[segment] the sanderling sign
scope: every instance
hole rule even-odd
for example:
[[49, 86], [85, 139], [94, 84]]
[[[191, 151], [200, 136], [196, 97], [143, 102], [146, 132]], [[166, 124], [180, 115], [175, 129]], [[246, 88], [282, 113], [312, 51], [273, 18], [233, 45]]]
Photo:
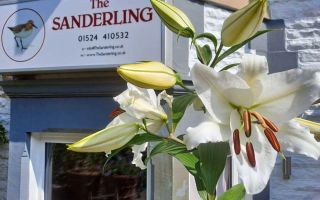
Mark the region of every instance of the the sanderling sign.
[[0, 26], [1, 30], [0, 67], [0, 72], [18, 72], [40, 70], [89, 69], [115, 67], [120, 64], [133, 62], [143, 60], [161, 60], [161, 25], [160, 21], [148, 0], [42, 0], [23, 3], [13, 4], [0, 6]]

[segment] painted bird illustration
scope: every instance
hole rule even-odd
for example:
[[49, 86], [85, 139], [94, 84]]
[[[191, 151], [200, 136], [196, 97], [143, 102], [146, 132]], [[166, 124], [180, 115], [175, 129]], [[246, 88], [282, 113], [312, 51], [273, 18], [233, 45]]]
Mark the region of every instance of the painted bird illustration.
[[[23, 42], [22, 40], [27, 38], [32, 34], [33, 30], [33, 28], [39, 28], [34, 24], [33, 20], [29, 20], [24, 24], [20, 24], [16, 26], [12, 27], [8, 27], [13, 33], [15, 37], [14, 38], [16, 42], [17, 47], [19, 48], [19, 47], [23, 50], [28, 49], [23, 46]], [[18, 38], [20, 41], [20, 46], [18, 40]]]

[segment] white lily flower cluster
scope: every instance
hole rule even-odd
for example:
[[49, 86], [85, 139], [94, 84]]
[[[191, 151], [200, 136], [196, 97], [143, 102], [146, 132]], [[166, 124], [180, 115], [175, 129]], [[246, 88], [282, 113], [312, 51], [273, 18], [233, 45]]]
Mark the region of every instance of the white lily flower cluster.
[[[169, 95], [167, 95], [165, 91], [161, 92], [157, 97], [153, 89], [143, 89], [128, 83], [128, 89], [113, 99], [119, 103], [120, 107], [123, 111], [110, 122], [106, 128], [75, 143], [69, 146], [69, 150], [81, 152], [104, 152], [108, 153], [113, 150], [121, 147], [127, 143], [136, 135], [146, 131], [139, 129], [140, 126], [144, 126], [143, 121], [145, 121], [147, 130], [156, 134], [163, 124], [167, 122], [168, 118], [160, 104], [161, 99], [167, 100], [173, 98]], [[142, 170], [146, 168], [142, 160], [142, 152], [146, 150], [148, 143], [145, 143], [141, 145], [133, 145], [132, 150], [134, 154], [132, 163], [141, 168]]]
[[[195, 90], [186, 86], [177, 72], [171, 68], [159, 62], [146, 61], [133, 64], [122, 65], [117, 70], [118, 74], [128, 82], [128, 89], [113, 99], [119, 103], [121, 109], [114, 112], [115, 117], [106, 128], [83, 139], [69, 146], [69, 150], [84, 152], [108, 152], [130, 146], [134, 154], [132, 163], [141, 168], [146, 169], [140, 152], [145, 151], [150, 141], [156, 142], [155, 146], [148, 156], [146, 161], [150, 160], [156, 154], [165, 153], [178, 159], [195, 178], [198, 191], [203, 200], [216, 200], [215, 188], [225, 165], [225, 161], [230, 150], [233, 163], [243, 184], [239, 184], [222, 194], [218, 199], [242, 199], [247, 194], [256, 194], [262, 191], [267, 184], [278, 154], [283, 155], [283, 151], [288, 151], [300, 153], [316, 159], [320, 157], [320, 145], [310, 132], [320, 132], [320, 124], [297, 118], [301, 114], [320, 98], [320, 71], [309, 69], [296, 69], [270, 74], [266, 58], [262, 56], [248, 54], [244, 56], [237, 73], [233, 74], [228, 70], [238, 65], [237, 63], [226, 66], [219, 72], [215, 71], [215, 66], [222, 60], [250, 41], [269, 30], [259, 31], [260, 25], [267, 14], [268, 0], [251, 0], [248, 5], [232, 14], [225, 22], [221, 34], [222, 41], [218, 42], [216, 36], [211, 33], [205, 33], [197, 34], [189, 18], [179, 9], [161, 0], [151, 0], [152, 5], [162, 21], [170, 30], [182, 37], [192, 38], [191, 45], [195, 46], [199, 63], [194, 65], [190, 73]], [[182, 142], [175, 131], [182, 118], [193, 116], [188, 108], [192, 103], [194, 107], [194, 112], [200, 112], [204, 110], [205, 120], [194, 127], [185, 128], [185, 134]], [[172, 86], [177, 85], [186, 90], [184, 94], [174, 98], [164, 91]], [[166, 114], [160, 104], [161, 99], [166, 100], [171, 110], [170, 124]], [[214, 45], [214, 52], [208, 44], [202, 46], [197, 43], [198, 38], [206, 38]], [[168, 136], [157, 135], [158, 130], [166, 123]], [[165, 90], [157, 96], [153, 90]], [[223, 47], [231, 47], [223, 52]]]
[[233, 74], [227, 71], [217, 72], [213, 69], [201, 64], [196, 64], [191, 71], [191, 76], [195, 86], [196, 92], [202, 101], [208, 113], [207, 120], [201, 123], [196, 127], [189, 127], [187, 130], [188, 134], [184, 136], [184, 140], [188, 148], [192, 149], [203, 143], [225, 141], [229, 141], [233, 161], [240, 177], [244, 183], [247, 193], [254, 194], [261, 192], [266, 186], [275, 163], [278, 152], [285, 150], [304, 154], [311, 157], [318, 159], [320, 155], [320, 144], [316, 141], [308, 128], [304, 127], [297, 122], [293, 118], [301, 114], [315, 102], [320, 96], [320, 73], [313, 70], [308, 70], [296, 69], [272, 74], [268, 74], [268, 66], [265, 57], [249, 54], [244, 56], [238, 74]]

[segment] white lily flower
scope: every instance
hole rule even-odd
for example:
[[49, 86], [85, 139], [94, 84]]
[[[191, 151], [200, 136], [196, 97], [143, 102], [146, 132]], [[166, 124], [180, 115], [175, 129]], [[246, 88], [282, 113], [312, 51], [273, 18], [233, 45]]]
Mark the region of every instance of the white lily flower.
[[[164, 91], [159, 94], [158, 98], [153, 89], [146, 89], [140, 88], [132, 84], [128, 83], [128, 89], [113, 99], [118, 102], [120, 106], [125, 112], [116, 117], [108, 126], [112, 126], [130, 122], [137, 122], [142, 124], [142, 119], [146, 119], [147, 130], [155, 134], [167, 120], [167, 116], [160, 104], [161, 99], [171, 99], [172, 97], [168, 95]], [[146, 168], [142, 160], [142, 156], [141, 152], [145, 151], [148, 144], [149, 143], [145, 143], [141, 145], [135, 145], [132, 147], [132, 151], [134, 154], [132, 163], [141, 168], [142, 169]]]
[[[120, 106], [125, 112], [116, 111], [118, 115], [110, 122], [106, 128], [96, 133], [92, 134], [77, 142], [69, 146], [70, 150], [81, 152], [107, 152], [106, 155], [113, 150], [121, 147], [131, 140], [135, 135], [144, 132], [140, 130], [140, 125], [143, 125], [143, 120], [144, 118], [149, 132], [156, 133], [167, 120], [167, 116], [160, 104], [160, 100], [164, 97], [167, 99], [173, 99], [163, 91], [157, 98], [154, 90], [140, 88], [128, 83], [128, 89], [113, 99], [120, 104]], [[134, 145], [132, 149], [134, 156], [132, 163], [141, 168], [141, 169], [145, 169], [146, 167], [141, 160], [142, 156], [141, 152], [145, 150], [148, 144], [146, 143], [140, 145]]]
[[261, 192], [265, 187], [269, 179], [272, 170], [275, 164], [277, 153], [286, 150], [304, 154], [314, 158], [319, 158], [320, 154], [320, 144], [314, 139], [309, 130], [298, 123], [290, 120], [304, 112], [308, 108], [320, 97], [320, 73], [309, 70], [296, 69], [272, 74], [268, 74], [268, 67], [265, 57], [254, 55], [245, 55], [239, 71], [236, 75], [226, 71], [219, 73], [208, 67], [201, 64], [196, 64], [191, 71], [191, 76], [195, 86], [196, 91], [203, 103], [210, 116], [208, 119], [196, 127], [186, 129], [188, 133], [184, 138], [186, 144], [189, 149], [196, 147], [201, 143], [221, 141], [225, 141], [229, 140], [232, 157], [239, 175], [243, 182], [248, 194], [255, 194]]
[[137, 119], [141, 119], [146, 118], [152, 120], [160, 121], [164, 121], [167, 120], [167, 116], [165, 112], [163, 110], [153, 89], [146, 89], [140, 88], [129, 83], [128, 84], [128, 89], [119, 95], [115, 97], [113, 99], [119, 103], [121, 108], [126, 111], [127, 114]]
[[145, 143], [141, 145], [135, 145], [132, 147], [132, 151], [134, 155], [133, 158], [132, 164], [133, 164], [140, 168], [141, 169], [146, 169], [146, 167], [143, 161], [142, 160], [142, 156], [143, 156], [141, 152], [144, 152], [146, 149], [148, 145], [148, 143]]

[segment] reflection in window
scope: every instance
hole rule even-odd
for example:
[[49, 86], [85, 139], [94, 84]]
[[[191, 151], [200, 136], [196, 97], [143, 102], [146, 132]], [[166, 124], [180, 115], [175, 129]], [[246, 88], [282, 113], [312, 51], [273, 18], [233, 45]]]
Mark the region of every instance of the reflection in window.
[[124, 150], [120, 155], [115, 157], [106, 165], [105, 164], [106, 158], [104, 153], [79, 153], [68, 151], [65, 144], [46, 144], [46, 159], [46, 200], [146, 200], [146, 173], [130, 163], [132, 159], [132, 154], [130, 149]]

